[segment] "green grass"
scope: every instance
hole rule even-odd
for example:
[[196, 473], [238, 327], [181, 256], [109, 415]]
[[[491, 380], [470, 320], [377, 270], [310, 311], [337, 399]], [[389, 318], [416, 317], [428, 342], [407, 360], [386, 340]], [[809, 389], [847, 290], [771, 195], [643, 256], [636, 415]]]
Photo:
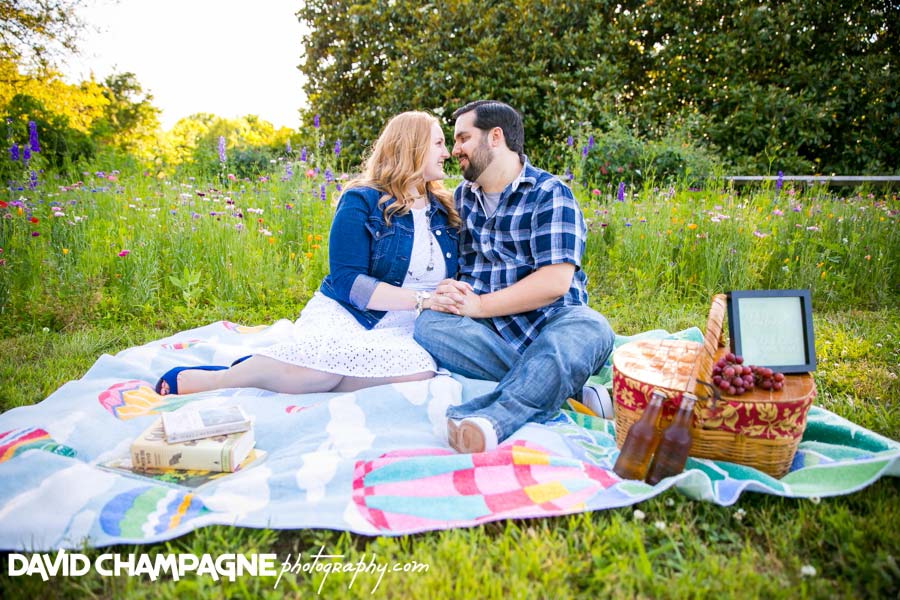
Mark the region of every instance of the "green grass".
[[[351, 561], [429, 564], [427, 573], [386, 573], [375, 594], [376, 575], [360, 575], [349, 590], [350, 575], [287, 575], [274, 590], [275, 578], [244, 578], [231, 584], [191, 575], [179, 581], [100, 576], [95, 572], [80, 578], [9, 578], [0, 559], [3, 598], [313, 597], [322, 584], [321, 597], [454, 598], [683, 598], [704, 597], [773, 598], [896, 597], [900, 590], [900, 480], [888, 477], [857, 493], [813, 502], [746, 493], [730, 508], [692, 500], [672, 491], [632, 507], [549, 519], [504, 521], [471, 528], [389, 538], [372, 538], [325, 530], [277, 531], [210, 526], [166, 543], [85, 550], [92, 558], [104, 553], [242, 553], [310, 554], [322, 547]], [[0, 211], [0, 410], [38, 403], [65, 382], [82, 376], [97, 358], [222, 318], [251, 325], [296, 315], [325, 273], [330, 202], [319, 201], [320, 186], [335, 195], [337, 184], [295, 169], [294, 179], [206, 184], [121, 175], [116, 183], [83, 174], [84, 185], [64, 191], [74, 180], [48, 180], [37, 190], [7, 191]], [[709, 295], [729, 288], [796, 287], [812, 289], [817, 353], [817, 404], [892, 439], [900, 439], [900, 358], [898, 202], [896, 196], [834, 196], [821, 189], [756, 190], [740, 196], [712, 185], [706, 190], [630, 190], [625, 202], [577, 189], [590, 227], [585, 263], [593, 306], [605, 314], [617, 332], [628, 334], [654, 328], [676, 330], [705, 324]], [[801, 575], [804, 565], [815, 567], [815, 576]], [[53, 218], [53, 202], [67, 214]]]

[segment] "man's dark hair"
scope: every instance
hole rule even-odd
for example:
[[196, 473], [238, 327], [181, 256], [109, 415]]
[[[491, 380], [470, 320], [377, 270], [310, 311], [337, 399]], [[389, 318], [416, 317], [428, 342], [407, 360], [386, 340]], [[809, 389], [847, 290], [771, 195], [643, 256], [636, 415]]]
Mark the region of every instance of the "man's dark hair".
[[522, 118], [519, 112], [507, 104], [499, 101], [489, 100], [477, 100], [469, 103], [458, 109], [452, 114], [452, 118], [456, 119], [461, 115], [471, 111], [475, 112], [474, 126], [483, 131], [488, 131], [496, 127], [501, 128], [507, 145], [509, 149], [519, 154], [520, 158], [524, 160], [524, 130]]

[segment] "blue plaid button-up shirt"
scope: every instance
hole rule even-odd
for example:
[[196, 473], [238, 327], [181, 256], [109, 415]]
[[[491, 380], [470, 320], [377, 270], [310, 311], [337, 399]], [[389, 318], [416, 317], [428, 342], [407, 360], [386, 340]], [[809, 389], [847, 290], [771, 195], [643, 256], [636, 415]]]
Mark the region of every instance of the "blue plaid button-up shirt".
[[460, 279], [470, 284], [478, 294], [494, 292], [510, 286], [544, 266], [561, 263], [575, 264], [576, 269], [568, 292], [555, 302], [533, 311], [490, 319], [499, 334], [521, 352], [536, 338], [549, 315], [560, 306], [587, 305], [586, 278], [580, 266], [585, 244], [586, 231], [582, 214], [569, 188], [558, 178], [529, 164], [527, 159], [519, 176], [503, 190], [495, 213], [489, 217], [485, 214], [483, 193], [478, 184], [464, 180], [455, 190], [455, 199], [462, 221], [460, 237]]

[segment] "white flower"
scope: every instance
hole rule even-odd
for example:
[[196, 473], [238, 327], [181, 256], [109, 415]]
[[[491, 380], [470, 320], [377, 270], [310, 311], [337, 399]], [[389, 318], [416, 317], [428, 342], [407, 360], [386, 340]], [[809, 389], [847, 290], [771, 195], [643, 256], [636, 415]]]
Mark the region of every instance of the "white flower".
[[666, 528], [666, 522], [662, 521], [659, 520], [654, 522], [654, 527], [655, 527], [660, 530], [665, 530]]
[[674, 506], [675, 502], [673, 498], [666, 498], [665, 503], [665, 505], [670, 507], [673, 506]]
[[801, 568], [801, 576], [806, 577], [814, 577], [817, 575], [817, 571], [815, 567], [811, 565], [803, 565]]
[[637, 521], [641, 521], [645, 519], [646, 518], [646, 514], [642, 511], [638, 509], [636, 509], [633, 513], [633, 519]]
[[733, 514], [733, 518], [738, 521], [742, 521], [742, 520], [746, 514], [745, 510], [741, 508], [740, 508]]
[[817, 496], [811, 496], [809, 499], [812, 503], [817, 505], [821, 502], [821, 498]]

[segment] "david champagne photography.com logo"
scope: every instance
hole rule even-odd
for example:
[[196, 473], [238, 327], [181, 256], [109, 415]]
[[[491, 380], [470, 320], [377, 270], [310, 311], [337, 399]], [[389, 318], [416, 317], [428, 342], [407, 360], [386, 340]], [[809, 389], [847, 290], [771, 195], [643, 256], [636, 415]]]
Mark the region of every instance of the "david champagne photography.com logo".
[[275, 577], [273, 588], [277, 589], [285, 576], [321, 576], [316, 592], [320, 594], [329, 576], [341, 574], [349, 578], [346, 589], [352, 589], [356, 585], [369, 585], [373, 594], [380, 588], [387, 573], [409, 575], [429, 572], [430, 565], [412, 560], [405, 562], [381, 562], [374, 553], [355, 560], [343, 554], [331, 554], [322, 546], [313, 552], [290, 554], [283, 561], [274, 553], [252, 554], [239, 554], [225, 553], [221, 555], [181, 553], [104, 553], [92, 559], [88, 555], [61, 549], [55, 553], [8, 553], [5, 557], [5, 574], [12, 578], [38, 575], [45, 583], [56, 577], [80, 577], [94, 572], [103, 577], [144, 577], [153, 582], [166, 578], [176, 581], [189, 576], [208, 577], [216, 582], [224, 580], [233, 582], [242, 577]]

